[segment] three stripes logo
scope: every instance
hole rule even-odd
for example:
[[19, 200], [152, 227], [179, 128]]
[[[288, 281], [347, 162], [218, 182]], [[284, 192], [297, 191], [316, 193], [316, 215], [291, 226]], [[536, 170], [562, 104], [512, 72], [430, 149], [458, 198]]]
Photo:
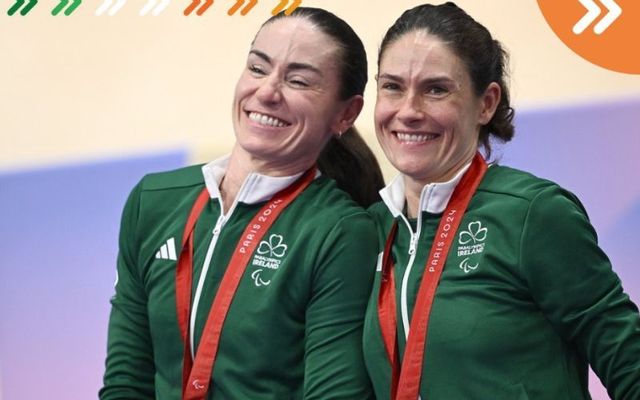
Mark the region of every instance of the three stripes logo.
[[175, 239], [172, 237], [165, 242], [160, 248], [157, 252], [155, 257], [156, 259], [171, 260], [175, 261], [177, 260], [175, 244]]

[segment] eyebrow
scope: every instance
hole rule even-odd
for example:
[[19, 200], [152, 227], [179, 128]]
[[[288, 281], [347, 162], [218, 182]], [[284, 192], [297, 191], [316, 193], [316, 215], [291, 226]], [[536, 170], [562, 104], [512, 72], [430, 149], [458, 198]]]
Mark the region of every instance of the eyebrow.
[[[420, 81], [420, 85], [446, 82], [451, 82], [455, 83], [455, 81], [449, 77], [445, 76], [438, 76], [434, 77], [428, 78]], [[378, 79], [388, 79], [394, 81], [403, 83], [404, 79], [397, 75], [386, 73], [384, 73], [380, 75], [379, 74]]]
[[[287, 65], [286, 68], [288, 70], [308, 70], [313, 72], [321, 76], [324, 76], [321, 70], [314, 66], [306, 63], [292, 62]], [[248, 53], [254, 55], [262, 59], [267, 63], [272, 64], [272, 59], [267, 54], [263, 52], [258, 50], [253, 49]]]

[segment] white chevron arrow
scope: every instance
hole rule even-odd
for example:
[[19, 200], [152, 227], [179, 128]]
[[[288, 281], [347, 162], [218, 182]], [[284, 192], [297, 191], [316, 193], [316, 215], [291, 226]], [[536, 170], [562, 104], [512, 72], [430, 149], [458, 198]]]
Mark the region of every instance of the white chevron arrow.
[[110, 0], [105, 0], [96, 10], [95, 14], [98, 16], [102, 15], [108, 8], [110, 8], [113, 2]]
[[594, 32], [598, 35], [603, 33], [622, 13], [621, 7], [613, 0], [601, 0], [601, 1], [609, 11], [608, 14], [597, 23], [594, 28]]
[[[573, 30], [574, 34], [578, 35], [584, 32], [585, 29], [593, 23], [602, 12], [599, 6], [592, 0], [579, 0], [582, 5], [587, 9], [587, 13], [574, 25]], [[599, 35], [603, 33], [622, 13], [621, 7], [613, 0], [600, 0], [604, 5], [608, 12], [594, 27], [594, 32]]]
[[148, 0], [144, 7], [140, 10], [139, 15], [144, 17], [153, 8], [152, 15], [157, 17], [169, 4], [171, 0], [160, 0], [159, 4], [156, 7], [157, 1], [155, 0]]
[[157, 3], [156, 0], [148, 0], [148, 1], [140, 11], [139, 14], [141, 16], [145, 16], [156, 4]]
[[98, 8], [95, 13], [95, 15], [99, 16], [103, 14], [104, 12], [108, 10], [108, 15], [111, 16], [115, 15], [124, 5], [126, 2], [126, 0], [116, 0], [115, 4], [112, 7], [113, 1], [111, 0], [105, 0]]

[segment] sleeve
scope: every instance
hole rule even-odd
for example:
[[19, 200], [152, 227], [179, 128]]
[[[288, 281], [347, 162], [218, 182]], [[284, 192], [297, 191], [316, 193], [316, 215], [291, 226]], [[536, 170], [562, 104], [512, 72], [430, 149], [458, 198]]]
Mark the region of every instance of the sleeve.
[[377, 252], [377, 242], [373, 223], [368, 215], [363, 212], [338, 221], [323, 242], [313, 274], [312, 291], [306, 314], [304, 399], [373, 399], [371, 385], [365, 368], [362, 351], [362, 331], [365, 311], [375, 271]]
[[127, 201], [123, 212], [120, 230], [115, 293], [111, 300], [112, 307], [109, 322], [106, 367], [104, 378], [104, 385], [98, 394], [101, 400], [124, 399], [151, 399], [155, 398], [154, 387], [154, 376], [155, 372], [147, 311], [147, 299], [141, 275], [137, 264], [138, 242], [136, 238], [136, 228], [139, 212], [141, 185], [139, 184], [133, 190]]
[[554, 186], [541, 192], [531, 203], [525, 222], [521, 244], [521, 261], [522, 273], [528, 283], [534, 299], [564, 340], [575, 344], [581, 356], [586, 358], [607, 389], [612, 399], [619, 400], [640, 399], [640, 319], [637, 308], [623, 291], [619, 278], [612, 270], [610, 262], [598, 245], [596, 235], [581, 204], [574, 196], [558, 187]]

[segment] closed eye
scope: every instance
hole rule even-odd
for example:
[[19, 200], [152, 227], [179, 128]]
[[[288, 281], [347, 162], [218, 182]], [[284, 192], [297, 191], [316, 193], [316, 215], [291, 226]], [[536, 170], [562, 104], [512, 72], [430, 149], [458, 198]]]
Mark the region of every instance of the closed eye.
[[291, 79], [287, 82], [289, 82], [289, 84], [295, 87], [299, 87], [304, 88], [309, 87], [309, 84], [305, 81], [298, 79]]
[[248, 70], [252, 73], [258, 75], [265, 75], [265, 71], [264, 70], [260, 65], [255, 64], [252, 64], [248, 65]]

